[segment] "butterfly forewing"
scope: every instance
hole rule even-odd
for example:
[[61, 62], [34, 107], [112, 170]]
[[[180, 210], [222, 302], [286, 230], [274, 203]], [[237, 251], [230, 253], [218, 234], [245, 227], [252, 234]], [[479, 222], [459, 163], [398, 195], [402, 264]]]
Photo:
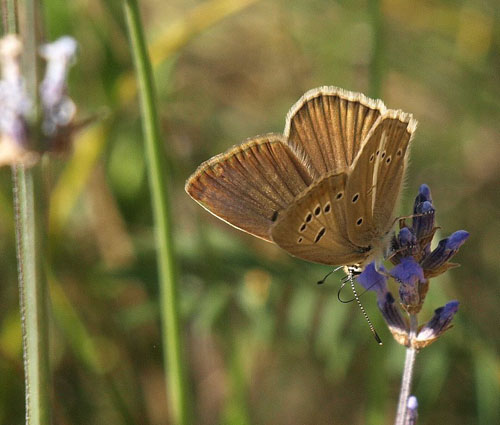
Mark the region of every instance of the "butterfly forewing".
[[384, 149], [380, 154], [380, 161], [376, 176], [376, 185], [374, 189], [373, 208], [373, 220], [379, 230], [379, 235], [383, 235], [390, 230], [393, 220], [393, 215], [401, 190], [408, 158], [408, 148], [417, 124], [410, 114], [406, 114], [400, 111], [389, 111], [393, 117], [390, 117], [390, 123], [387, 129], [387, 139]]
[[372, 248], [383, 240], [393, 221], [392, 215], [399, 193], [406, 166], [405, 158], [411, 134], [415, 128], [415, 124], [410, 115], [398, 111], [388, 110], [377, 122], [367, 137], [348, 177], [346, 185], [346, 207], [349, 212], [347, 219], [347, 226], [349, 238], [352, 243], [359, 246]]
[[313, 168], [321, 176], [331, 172], [343, 172], [353, 163], [364, 139], [380, 115], [386, 111], [384, 104], [379, 100], [372, 100], [359, 93], [350, 92], [334, 87], [322, 87], [308, 92], [291, 108], [288, 114], [285, 127], [285, 137], [292, 148], [308, 157]]
[[209, 211], [233, 226], [266, 240], [270, 241], [270, 227], [278, 217], [279, 211], [285, 208], [312, 183], [312, 178], [307, 168], [283, 141], [283, 136], [272, 134], [257, 137], [220, 155], [216, 156], [202, 164], [188, 180], [186, 184], [187, 193]]
[[365, 257], [364, 252], [349, 242], [346, 226], [345, 187], [347, 176], [344, 172], [327, 176], [312, 185], [285, 210], [281, 212], [278, 219], [271, 229], [272, 238], [275, 243], [293, 255], [306, 260], [330, 265], [339, 264], [355, 264], [361, 262]]

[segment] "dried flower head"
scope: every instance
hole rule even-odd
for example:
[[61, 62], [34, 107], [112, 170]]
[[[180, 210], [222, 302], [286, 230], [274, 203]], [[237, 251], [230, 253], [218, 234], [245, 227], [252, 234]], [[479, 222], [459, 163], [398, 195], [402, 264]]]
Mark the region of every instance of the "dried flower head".
[[1, 70], [0, 91], [0, 131], [0, 165], [18, 163], [31, 163], [34, 159], [34, 155], [28, 150], [29, 136], [28, 118], [32, 112], [32, 103], [26, 91], [24, 79], [21, 72], [20, 61], [22, 50], [22, 44], [17, 36], [10, 34], [0, 40], [0, 66]]
[[76, 113], [76, 106], [67, 93], [67, 79], [69, 68], [75, 61], [77, 46], [76, 42], [72, 37], [64, 36], [51, 43], [45, 44], [40, 47], [39, 53], [47, 62], [45, 75], [43, 80], [40, 85], [40, 97], [43, 110], [42, 132], [47, 137], [48, 145], [47, 149], [54, 152], [66, 151], [71, 146], [70, 137], [73, 129], [72, 123]]
[[[69, 150], [71, 145], [70, 140], [72, 133], [83, 125], [74, 125], [73, 121], [76, 111], [75, 105], [67, 94], [67, 78], [69, 66], [74, 63], [77, 45], [75, 40], [70, 37], [63, 37], [52, 43], [46, 44], [40, 47], [40, 54], [47, 62], [45, 77], [40, 85], [40, 99], [42, 110], [40, 129], [34, 115], [33, 100], [29, 97], [25, 85], [25, 81], [21, 71], [20, 60], [23, 50], [22, 44], [17, 36], [11, 34], [0, 39], [0, 66], [1, 70], [0, 91], [0, 108], [2, 112], [0, 116], [0, 165], [15, 164], [33, 165], [43, 152], [63, 152]], [[34, 147], [32, 135], [42, 135], [43, 140]]]

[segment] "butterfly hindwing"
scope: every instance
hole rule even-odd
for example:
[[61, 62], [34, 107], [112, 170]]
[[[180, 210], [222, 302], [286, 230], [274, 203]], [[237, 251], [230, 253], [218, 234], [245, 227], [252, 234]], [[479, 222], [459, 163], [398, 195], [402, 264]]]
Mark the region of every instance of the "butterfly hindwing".
[[295, 151], [302, 152], [308, 157], [314, 170], [321, 176], [331, 172], [342, 172], [348, 169], [353, 162], [359, 150], [364, 139], [380, 115], [386, 111], [384, 104], [379, 100], [372, 100], [359, 93], [355, 93], [334, 87], [322, 87], [308, 91], [291, 109], [287, 116], [284, 134], [287, 141]]
[[345, 224], [346, 220], [345, 199], [345, 187], [347, 176], [344, 172], [327, 176], [312, 185], [291, 204], [288, 208], [281, 212], [276, 222], [271, 229], [272, 240], [278, 245], [293, 255], [306, 260], [330, 265], [337, 264], [353, 264], [361, 261], [365, 254], [349, 242]]
[[307, 168], [283, 141], [283, 136], [274, 134], [259, 136], [231, 149], [227, 152], [216, 156], [202, 164], [186, 182], [186, 190], [188, 194], [210, 212], [233, 226], [266, 240], [270, 241], [270, 227], [277, 218], [279, 211], [287, 207], [297, 195], [304, 191], [312, 183], [312, 178]]

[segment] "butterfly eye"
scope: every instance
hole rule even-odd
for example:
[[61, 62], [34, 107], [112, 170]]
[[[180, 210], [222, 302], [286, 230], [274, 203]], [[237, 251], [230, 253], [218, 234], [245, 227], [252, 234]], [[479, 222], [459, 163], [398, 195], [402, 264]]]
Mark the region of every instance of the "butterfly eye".
[[397, 152], [397, 156], [401, 156], [402, 155], [402, 151], [400, 148]]
[[312, 218], [312, 214], [310, 213], [308, 213], [305, 219], [306, 224], [307, 223], [311, 222]]
[[297, 243], [300, 243], [298, 244], [302, 243], [303, 239], [303, 237], [299, 237], [297, 241]]
[[343, 196], [343, 194], [344, 193], [340, 192], [336, 195], [336, 200], [340, 200]]
[[303, 223], [299, 230], [299, 232], [302, 232], [306, 230], [307, 226], [305, 223]]
[[363, 218], [359, 218], [356, 223], [359, 227], [362, 223], [363, 222]]
[[321, 212], [321, 208], [319, 204], [315, 209], [314, 212], [315, 215], [318, 216], [319, 216]]
[[373, 162], [375, 156], [372, 152], [372, 156], [371, 154], [369, 161], [372, 162]]
[[332, 204], [329, 203], [325, 204], [324, 209], [325, 214], [330, 212], [331, 210], [331, 205]]
[[381, 156], [381, 158], [384, 158], [386, 154], [386, 152], [384, 151]]
[[357, 193], [353, 196], [352, 201], [352, 203], [356, 203], [358, 201], [359, 197], [359, 193]]
[[388, 165], [391, 161], [391, 156], [388, 156], [386, 160], [386, 162]]

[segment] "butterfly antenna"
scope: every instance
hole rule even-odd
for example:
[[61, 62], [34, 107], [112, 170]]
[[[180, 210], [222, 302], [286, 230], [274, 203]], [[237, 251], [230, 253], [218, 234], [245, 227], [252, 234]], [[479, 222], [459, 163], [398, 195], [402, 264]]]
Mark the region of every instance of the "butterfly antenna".
[[349, 281], [354, 295], [354, 297], [364, 317], [368, 324], [371, 331], [374, 336], [375, 339], [379, 345], [382, 345], [382, 341], [379, 336], [374, 327], [366, 312], [366, 311], [361, 303], [357, 292], [355, 288], [354, 283], [353, 273], [349, 268], [348, 271], [347, 280], [343, 282], [342, 287], [344, 286], [347, 281]]
[[324, 276], [324, 278], [318, 281], [317, 282], [318, 285], [322, 285], [330, 275], [342, 268], [342, 266], [340, 266], [332, 270]]

